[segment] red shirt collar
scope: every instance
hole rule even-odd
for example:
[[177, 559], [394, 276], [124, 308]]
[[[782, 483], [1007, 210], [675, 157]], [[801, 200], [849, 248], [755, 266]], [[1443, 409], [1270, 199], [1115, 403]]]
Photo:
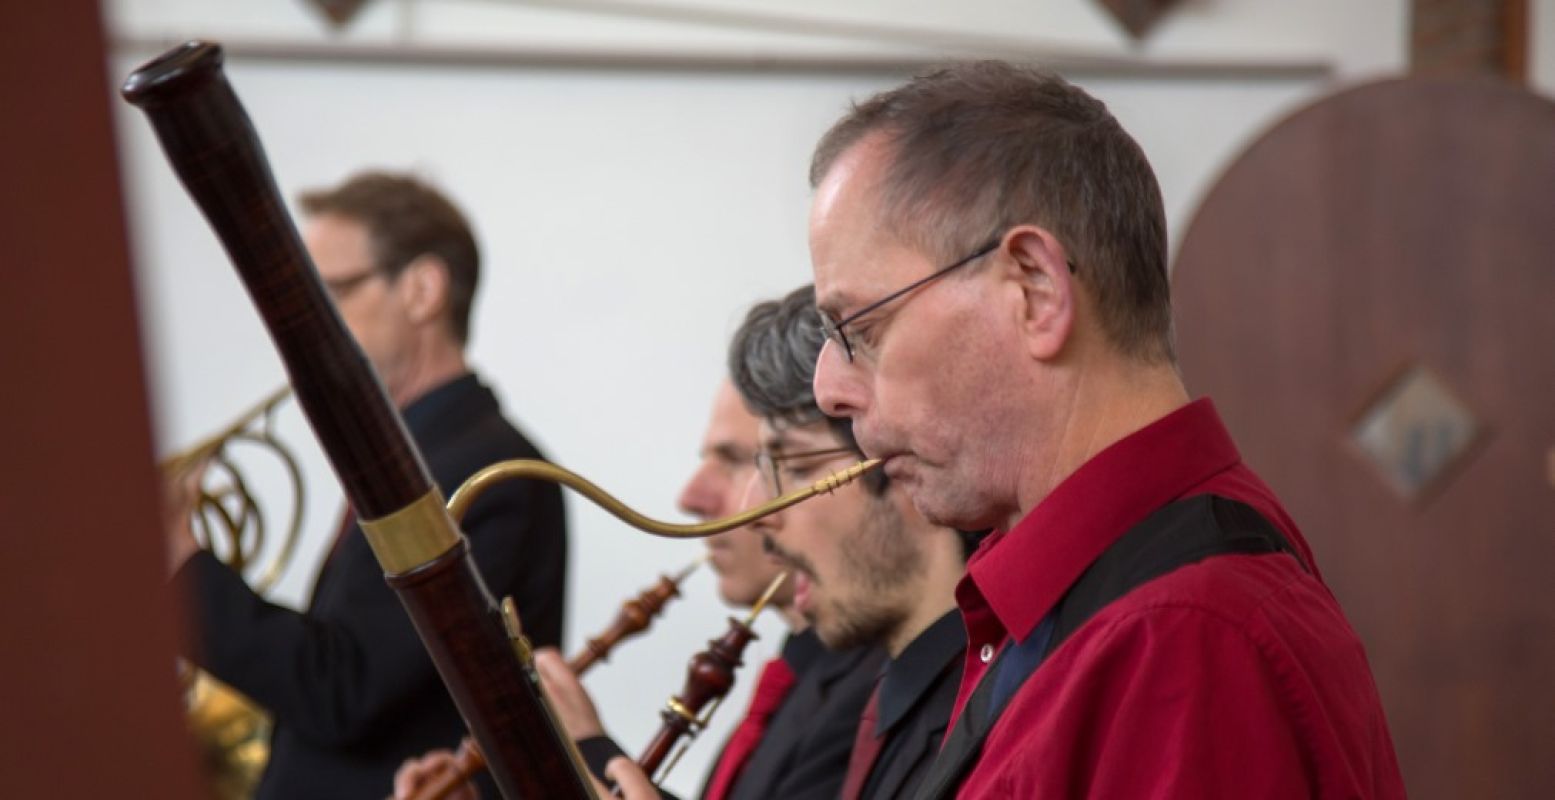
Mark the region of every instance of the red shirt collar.
[[956, 595], [966, 601], [978, 592], [1009, 634], [1023, 641], [1087, 567], [1121, 534], [1194, 486], [1239, 463], [1241, 458], [1210, 399], [1194, 401], [1115, 443], [1084, 463], [1009, 531], [995, 534], [974, 554]]

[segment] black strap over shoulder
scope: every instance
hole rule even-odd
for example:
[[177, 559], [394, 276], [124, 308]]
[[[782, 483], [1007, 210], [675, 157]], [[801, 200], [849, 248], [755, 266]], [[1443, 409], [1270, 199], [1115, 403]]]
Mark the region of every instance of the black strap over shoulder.
[[1215, 556], [1284, 553], [1301, 560], [1280, 532], [1254, 509], [1243, 503], [1212, 495], [1200, 495], [1165, 506], [1126, 532], [1086, 569], [1053, 610], [1029, 636], [1006, 647], [973, 692], [916, 795], [917, 800], [953, 798], [961, 782], [976, 761], [986, 737], [1013, 695], [1054, 650], [1102, 609], [1143, 584], [1183, 567]]

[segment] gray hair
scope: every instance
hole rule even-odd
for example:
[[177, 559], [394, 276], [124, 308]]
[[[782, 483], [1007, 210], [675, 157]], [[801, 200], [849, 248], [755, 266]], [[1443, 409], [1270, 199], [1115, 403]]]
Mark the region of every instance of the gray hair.
[[822, 137], [813, 156], [809, 180], [817, 187], [841, 155], [864, 139], [880, 133], [893, 156], [881, 189], [879, 212], [882, 225], [901, 241], [948, 264], [1018, 224], [1037, 224], [1057, 234], [1077, 267], [1077, 279], [1092, 292], [1103, 332], [1120, 352], [1153, 361], [1173, 359], [1164, 208], [1157, 180], [1142, 150], [1100, 101], [1052, 73], [997, 61], [952, 64], [919, 76], [906, 84], [858, 103]]
[[[825, 341], [815, 303], [814, 286], [806, 284], [778, 300], [761, 302], [750, 309], [731, 342], [728, 358], [729, 371], [733, 384], [749, 409], [755, 414], [779, 425], [796, 426], [825, 421], [841, 444], [863, 457], [848, 419], [828, 417], [817, 405], [812, 386], [816, 363]], [[883, 493], [886, 482], [884, 476], [877, 471], [865, 476], [865, 483], [877, 495]]]

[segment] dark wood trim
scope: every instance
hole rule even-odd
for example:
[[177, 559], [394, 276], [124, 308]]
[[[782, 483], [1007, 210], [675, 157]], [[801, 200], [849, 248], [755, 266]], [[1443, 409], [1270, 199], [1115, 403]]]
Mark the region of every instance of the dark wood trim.
[[[908, 52], [885, 54], [809, 54], [774, 52], [676, 52], [619, 48], [450, 46], [356, 44], [231, 38], [222, 40], [224, 50], [235, 60], [400, 67], [525, 69], [529, 68], [612, 71], [635, 70], [670, 72], [812, 74], [907, 75], [959, 55], [955, 53]], [[1259, 60], [1240, 58], [1165, 59], [1136, 56], [1052, 51], [1035, 46], [1025, 51], [978, 52], [972, 55], [1033, 60], [1068, 76], [1125, 78], [1144, 80], [1319, 80], [1333, 77], [1334, 65], [1322, 58], [1290, 58]], [[114, 39], [115, 50], [130, 57], [152, 55], [178, 43], [175, 39], [131, 36]]]

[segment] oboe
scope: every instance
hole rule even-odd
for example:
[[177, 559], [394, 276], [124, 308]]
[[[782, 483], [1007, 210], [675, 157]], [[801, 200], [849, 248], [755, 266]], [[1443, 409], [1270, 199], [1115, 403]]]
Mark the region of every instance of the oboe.
[[729, 617], [730, 628], [721, 638], [710, 641], [709, 648], [693, 657], [688, 668], [687, 680], [680, 693], [670, 698], [661, 712], [662, 726], [638, 760], [638, 764], [656, 783], [660, 783], [689, 747], [689, 741], [677, 750], [661, 774], [657, 774], [661, 764], [682, 737], [695, 738], [705, 727], [722, 700], [733, 686], [735, 670], [743, 664], [742, 655], [746, 646], [757, 637], [750, 626], [789, 576], [783, 572], [771, 583], [743, 621]]
[[611, 651], [623, 640], [639, 634], [648, 628], [669, 600], [679, 596], [678, 586], [703, 562], [700, 558], [672, 577], [661, 575], [658, 582], [624, 603], [615, 621], [597, 637], [587, 639], [584, 648], [569, 659], [568, 666], [576, 674], [581, 676], [596, 663], [607, 659]]

